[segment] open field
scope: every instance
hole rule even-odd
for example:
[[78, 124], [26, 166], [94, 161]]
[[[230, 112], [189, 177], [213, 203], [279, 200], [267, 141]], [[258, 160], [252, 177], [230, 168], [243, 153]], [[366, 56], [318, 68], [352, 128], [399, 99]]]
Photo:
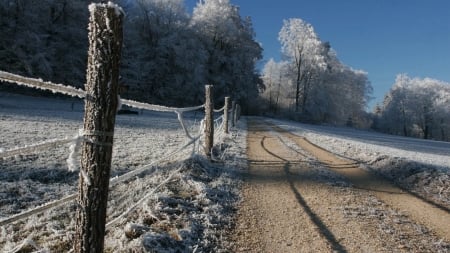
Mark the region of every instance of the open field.
[[[269, 252], [279, 248], [289, 252], [309, 251], [366, 252], [446, 252], [450, 251], [449, 234], [445, 229], [450, 206], [450, 143], [404, 138], [346, 128], [306, 125], [292, 122], [255, 117], [243, 118], [230, 135], [218, 135], [214, 152], [215, 164], [198, 155], [200, 146], [191, 146], [169, 157], [162, 159], [188, 141], [174, 113], [144, 112], [138, 115], [118, 115], [114, 143], [112, 177], [117, 177], [149, 165], [147, 169], [124, 181], [111, 186], [107, 222], [115, 221], [107, 227], [106, 251], [163, 252], [227, 252], [234, 251]], [[68, 144], [39, 152], [0, 159], [0, 220], [77, 192], [78, 172], [69, 172], [66, 161], [69, 155]], [[4, 150], [40, 142], [74, 136], [82, 126], [83, 104], [80, 100], [29, 97], [4, 93], [0, 93], [0, 148]], [[10, 252], [29, 249], [40, 252], [61, 252], [70, 251], [74, 229], [74, 201], [1, 227], [0, 236], [1, 251]], [[184, 114], [190, 133], [197, 133], [203, 112]], [[442, 211], [442, 227], [436, 224], [435, 215], [423, 208], [423, 218], [409, 207], [423, 205]], [[392, 196], [406, 197], [410, 200], [397, 200]]]

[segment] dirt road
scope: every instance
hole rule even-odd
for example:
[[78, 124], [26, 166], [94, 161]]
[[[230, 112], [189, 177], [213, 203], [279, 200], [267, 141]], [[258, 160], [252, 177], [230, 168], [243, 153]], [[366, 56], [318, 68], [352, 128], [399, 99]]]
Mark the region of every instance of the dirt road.
[[236, 252], [450, 252], [450, 214], [396, 187], [389, 182], [360, 169], [357, 164], [338, 157], [312, 144], [302, 137], [294, 135], [268, 123], [255, 119], [248, 119], [248, 149], [249, 169], [244, 179], [244, 185], [242, 189], [243, 199], [238, 211], [235, 231], [233, 232]]

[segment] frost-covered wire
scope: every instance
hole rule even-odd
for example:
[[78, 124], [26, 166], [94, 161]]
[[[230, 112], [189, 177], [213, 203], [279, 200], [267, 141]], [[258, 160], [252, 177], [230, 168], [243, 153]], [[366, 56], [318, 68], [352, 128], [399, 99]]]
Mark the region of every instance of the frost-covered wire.
[[218, 136], [216, 137], [220, 137], [223, 133], [224, 122], [224, 118], [223, 115], [214, 120], [215, 126], [215, 134], [216, 132]]
[[33, 153], [37, 153], [45, 149], [51, 148], [70, 143], [77, 140], [76, 138], [65, 138], [63, 139], [59, 139], [47, 141], [40, 143], [28, 145], [21, 147], [8, 150], [0, 151], [0, 158], [10, 157], [12, 156], [29, 154]]
[[214, 120], [214, 121], [216, 128], [222, 124], [223, 122], [223, 117], [224, 119], [223, 115], [219, 117]]
[[[184, 145], [163, 157], [136, 170], [134, 170], [121, 176], [110, 179], [110, 187], [129, 179], [142, 172], [152, 168], [157, 164], [174, 156], [193, 144], [193, 155], [196, 149], [196, 142], [199, 150], [201, 145], [200, 141], [204, 128], [204, 122], [201, 120], [199, 132], [197, 136], [192, 136], [187, 129], [182, 116], [183, 112], [195, 111], [204, 108], [204, 105], [196, 106], [192, 107], [178, 108], [154, 105], [119, 98], [119, 104], [127, 105], [136, 108], [164, 112], [172, 112], [176, 113], [183, 129], [190, 140]], [[79, 165], [77, 163], [79, 150], [82, 142], [88, 142], [100, 145], [111, 145], [107, 143], [101, 143], [93, 141], [89, 136], [111, 134], [109, 133], [88, 132], [80, 131], [73, 138], [69, 138], [47, 141], [42, 143], [30, 145], [22, 148], [18, 148], [4, 151], [0, 149], [0, 158], [40, 151], [45, 148], [58, 146], [64, 144], [71, 144], [69, 148], [70, 152], [67, 162], [70, 171], [75, 171]], [[0, 71], [0, 81], [12, 82], [17, 84], [40, 89], [82, 98], [86, 98], [86, 91], [69, 86], [44, 81], [40, 79], [28, 78], [6, 72]], [[40, 213], [73, 200], [77, 197], [77, 194], [72, 194], [61, 199], [50, 202], [4, 219], [0, 220], [0, 225], [3, 226], [24, 218]], [[220, 130], [223, 125], [223, 115], [214, 121]], [[80, 176], [84, 177], [86, 184], [90, 183], [89, 177], [85, 171], [80, 170]], [[224, 107], [213, 111], [219, 112], [224, 110]], [[161, 186], [156, 187], [155, 191]]]
[[72, 172], [78, 170], [80, 167], [80, 175], [83, 177], [84, 181], [87, 185], [91, 185], [91, 181], [86, 171], [79, 166], [79, 159], [78, 157], [80, 148], [82, 143], [85, 142], [91, 143], [97, 145], [109, 146], [113, 145], [110, 143], [98, 142], [89, 137], [91, 136], [106, 136], [113, 137], [115, 133], [111, 132], [106, 132], [91, 130], [92, 131], [80, 129], [76, 136], [75, 134], [74, 140], [69, 147], [70, 151], [69, 158], [67, 159], [68, 169]]
[[82, 141], [82, 137], [84, 136], [83, 131], [83, 129], [80, 129], [76, 135], [74, 137], [71, 142], [71, 144], [69, 147], [70, 152], [67, 161], [69, 171], [71, 171], [72, 172], [77, 170], [78, 168], [78, 157], [79, 151]]
[[187, 137], [192, 140], [193, 138], [188, 131], [185, 125], [182, 114], [183, 114], [183, 112], [177, 111], [176, 110], [177, 117]]
[[111, 221], [106, 224], [106, 228], [108, 228], [116, 223], [121, 219], [128, 215], [128, 214], [134, 210], [147, 199], [151, 196], [155, 194], [158, 190], [173, 179], [174, 175], [175, 175], [180, 172], [183, 167], [182, 166], [176, 170], [169, 175], [169, 177], [158, 185], [150, 192], [143, 197], [137, 202], [120, 215]]
[[122, 105], [126, 105], [134, 108], [162, 112], [186, 112], [198, 110], [204, 108], [204, 105], [200, 105], [198, 106], [181, 108], [171, 107], [167, 107], [165, 106], [148, 104], [136, 101], [125, 99], [121, 99], [121, 101]]
[[[110, 188], [137, 175], [143, 172], [152, 168], [157, 164], [172, 157], [177, 154], [181, 152], [188, 147], [194, 143], [194, 153], [195, 151], [195, 143], [197, 143], [201, 137], [204, 129], [204, 122], [201, 120], [200, 125], [199, 134], [184, 145], [177, 149], [169, 153], [165, 156], [149, 164], [145, 165], [138, 169], [129, 172], [117, 177], [110, 179]], [[76, 193], [67, 196], [61, 199], [50, 202], [37, 207], [9, 217], [4, 219], [0, 220], [0, 226], [3, 226], [19, 220], [24, 219], [31, 216], [36, 214], [41, 213], [52, 208], [59, 206], [71, 201], [75, 200], [78, 194]], [[108, 133], [103, 133], [87, 132], [80, 131], [74, 138], [65, 140], [65, 143], [74, 143], [74, 141], [78, 142], [83, 139], [85, 135], [90, 134], [90, 135], [97, 134], [110, 134]], [[161, 187], [165, 184], [170, 181], [172, 177], [177, 171], [175, 171], [167, 180], [163, 182], [155, 188], [152, 192], [148, 194], [135, 205], [136, 206], [153, 194]], [[109, 223], [107, 223], [111, 225], [119, 219], [124, 216], [128, 213], [132, 211], [131, 207], [129, 210]], [[76, 146], [70, 151], [76, 152]], [[216, 122], [221, 119], [220, 118], [215, 120]], [[83, 176], [82, 172], [79, 173]], [[223, 125], [223, 120], [221, 125]]]
[[0, 220], [0, 226], [3, 226], [22, 219], [32, 216], [32, 215], [41, 213], [47, 210], [58, 206], [73, 200], [77, 198], [77, 194], [71, 194], [61, 199], [50, 202], [37, 207], [23, 212], [18, 214], [13, 215], [7, 218]]
[[212, 110], [217, 113], [220, 112], [224, 111], [225, 107], [226, 106], [221, 107], [223, 108], [217, 109]]
[[[18, 75], [2, 71], [0, 71], [0, 81], [8, 82], [29, 87], [45, 90], [51, 91], [55, 93], [59, 93], [76, 97], [85, 98], [87, 93], [81, 89], [61, 84], [57, 84], [50, 82], [46, 82], [41, 79], [31, 78], [25, 77]], [[204, 105], [199, 105], [199, 106], [179, 108], [173, 107], [169, 107], [158, 105], [154, 105], [131, 100], [124, 99], [120, 99], [119, 104], [123, 105], [127, 105], [135, 108], [163, 112], [183, 112], [194, 111], [199, 109], [204, 108]]]
[[[90, 131], [86, 132], [81, 128], [78, 133], [72, 138], [68, 138], [46, 141], [41, 143], [28, 145], [24, 147], [17, 148], [4, 151], [0, 151], [0, 158], [9, 157], [18, 155], [22, 155], [34, 153], [38, 153], [45, 149], [51, 148], [70, 143], [69, 150], [70, 151], [69, 156], [67, 160], [68, 169], [72, 172], [78, 170], [79, 166], [79, 159], [78, 155], [81, 144], [84, 141], [90, 142], [98, 145], [102, 145], [102, 143], [98, 143], [91, 140], [84, 136], [93, 135]], [[91, 183], [87, 174], [84, 170], [80, 170], [80, 172], [83, 177], [88, 185]]]
[[[71, 144], [69, 148], [70, 152], [69, 157], [67, 160], [68, 167], [69, 171], [73, 172], [79, 169], [80, 168], [79, 163], [79, 150], [83, 141], [85, 141], [85, 133], [83, 129], [80, 129], [78, 133], [75, 135], [74, 140]], [[80, 175], [84, 178], [84, 182], [88, 185], [92, 185], [89, 177], [85, 170], [81, 169], [80, 170]]]
[[75, 87], [68, 86], [61, 84], [57, 84], [50, 82], [46, 82], [41, 79], [31, 78], [24, 77], [6, 72], [0, 70], [0, 81], [15, 83], [19, 85], [40, 89], [45, 90], [51, 91], [55, 93], [60, 93], [68, 95], [75, 97], [84, 98], [86, 97], [86, 93], [84, 90], [75, 88]]
[[[78, 194], [76, 193], [58, 200], [47, 203], [40, 206], [9, 217], [2, 220], [0, 220], [0, 226], [4, 226], [16, 221], [27, 218], [35, 214], [38, 214], [50, 209], [64, 204], [75, 199]], [[137, 175], [143, 172], [152, 168], [157, 164], [171, 157], [185, 149], [199, 140], [200, 136], [198, 136], [181, 147], [169, 153], [165, 156], [147, 165], [145, 165], [138, 169], [131, 171], [120, 176], [116, 177], [110, 179], [110, 188]]]
[[149, 164], [142, 166], [142, 167], [124, 174], [118, 177], [112, 178], [110, 181], [110, 185], [113, 186], [119, 183], [127, 180], [141, 173], [154, 167], [156, 163], [160, 163], [172, 157], [178, 153], [179, 153], [188, 147], [196, 142], [200, 139], [200, 136], [197, 136], [179, 148], [169, 153], [165, 156]]

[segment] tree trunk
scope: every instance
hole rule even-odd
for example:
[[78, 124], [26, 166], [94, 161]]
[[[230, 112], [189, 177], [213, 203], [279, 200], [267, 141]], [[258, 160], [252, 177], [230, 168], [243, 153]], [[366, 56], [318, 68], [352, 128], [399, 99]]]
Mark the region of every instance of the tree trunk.
[[115, 7], [103, 4], [91, 4], [89, 7], [90, 11], [89, 38], [90, 45], [89, 49], [87, 75], [84, 126], [85, 141], [82, 148], [82, 155], [79, 184], [79, 193], [77, 201], [79, 206], [76, 216], [76, 232], [74, 240], [74, 251], [78, 253], [85, 252], [103, 252], [104, 246], [105, 224], [109, 183], [112, 154], [112, 149], [115, 118], [118, 102], [118, 91], [119, 63], [121, 55], [122, 41], [122, 31], [123, 13]]
[[229, 107], [230, 97], [225, 97], [224, 114], [224, 133], [228, 134], [229, 132]]
[[295, 105], [295, 112], [298, 112], [299, 104], [300, 88], [300, 81], [299, 77], [297, 77], [296, 86], [296, 90]]
[[276, 99], [275, 106], [275, 112], [273, 113], [277, 114], [278, 110], [278, 106], [280, 93], [281, 89], [282, 76], [280, 72], [278, 87]]
[[236, 101], [233, 100], [232, 102], [231, 117], [232, 127], [235, 127], [235, 123], [236, 123], [234, 119], [235, 119], [235, 115]]

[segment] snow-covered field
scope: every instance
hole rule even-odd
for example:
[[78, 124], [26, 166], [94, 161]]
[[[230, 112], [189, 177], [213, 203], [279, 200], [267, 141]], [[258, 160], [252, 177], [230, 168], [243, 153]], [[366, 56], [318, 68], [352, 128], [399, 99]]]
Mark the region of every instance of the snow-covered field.
[[442, 206], [448, 210], [450, 209], [450, 143], [437, 141], [409, 138], [359, 130], [344, 127], [340, 128], [336, 127], [311, 125], [296, 123], [291, 121], [271, 120], [285, 129], [299, 135], [304, 136], [315, 144], [343, 157], [352, 159], [358, 161], [363, 168], [371, 170], [384, 176], [392, 180], [404, 188], [413, 192]]
[[[230, 249], [227, 238], [228, 227], [232, 225], [232, 214], [239, 197], [239, 171], [247, 167], [245, 119], [240, 122], [230, 135], [220, 135], [216, 141], [214, 156], [217, 162], [211, 163], [193, 152], [198, 152], [199, 147], [189, 147], [173, 156], [162, 159], [189, 141], [186, 137], [175, 114], [144, 111], [141, 115], [118, 115], [114, 139], [113, 162], [111, 174], [115, 177], [144, 167], [148, 168], [140, 173], [111, 187], [107, 222], [115, 221], [108, 225], [105, 241], [106, 252], [174, 252], [223, 252]], [[371, 170], [390, 178], [401, 186], [448, 209], [450, 205], [450, 143], [414, 139], [344, 128], [306, 125], [289, 121], [269, 120], [294, 133], [307, 137], [310, 141], [341, 156], [358, 161], [363, 168]], [[68, 144], [33, 154], [24, 154], [0, 159], [0, 222], [10, 216], [77, 192], [78, 172], [69, 172], [66, 161], [69, 155]], [[37, 98], [0, 92], [0, 151], [50, 140], [75, 136], [82, 127], [83, 101], [74, 99]], [[65, 252], [71, 250], [75, 223], [74, 216], [76, 207], [74, 201], [16, 222], [0, 227], [0, 252]], [[199, 128], [199, 122], [203, 116], [202, 112], [184, 114], [190, 132], [195, 135]]]
[[[232, 210], [238, 198], [237, 186], [239, 181], [235, 173], [245, 167], [245, 121], [240, 122], [230, 135], [218, 135], [214, 152], [217, 162], [211, 163], [200, 156], [191, 153], [199, 151], [199, 147], [190, 146], [173, 156], [162, 159], [189, 141], [186, 137], [175, 114], [145, 111], [139, 115], [117, 115], [111, 176], [115, 177], [146, 166], [148, 169], [111, 187], [107, 223], [123, 215], [108, 226], [105, 241], [106, 252], [115, 252], [155, 250], [155, 252], [172, 252], [175, 248], [183, 252], [219, 251], [227, 248], [224, 229], [230, 225]], [[77, 192], [78, 172], [69, 172], [66, 160], [70, 154], [68, 144], [60, 147], [40, 151], [36, 154], [26, 154], [0, 159], [0, 221], [13, 215]], [[0, 92], [0, 149], [6, 150], [49, 140], [75, 136], [82, 125], [83, 101], [74, 99], [37, 98]], [[0, 252], [13, 252], [18, 250], [48, 252], [65, 252], [71, 250], [74, 227], [75, 202], [71, 201], [64, 205], [1, 227], [0, 234]], [[184, 114], [190, 132], [195, 136], [199, 128], [199, 122], [204, 115], [200, 111]]]

